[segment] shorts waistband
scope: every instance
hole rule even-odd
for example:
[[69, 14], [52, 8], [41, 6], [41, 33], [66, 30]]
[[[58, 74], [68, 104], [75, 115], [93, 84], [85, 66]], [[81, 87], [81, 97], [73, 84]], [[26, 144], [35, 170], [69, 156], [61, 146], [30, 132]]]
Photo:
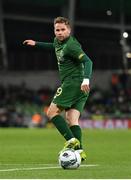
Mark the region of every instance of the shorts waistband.
[[64, 81], [73, 79], [75, 80], [79, 79], [77, 80], [83, 80], [83, 77], [77, 76], [71, 76], [69, 77], [65, 77], [62, 82]]

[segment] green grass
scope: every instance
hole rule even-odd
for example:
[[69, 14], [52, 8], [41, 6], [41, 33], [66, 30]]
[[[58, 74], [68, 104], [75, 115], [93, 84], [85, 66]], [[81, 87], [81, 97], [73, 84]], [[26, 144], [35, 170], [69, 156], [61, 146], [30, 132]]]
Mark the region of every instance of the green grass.
[[[131, 178], [131, 130], [89, 130], [87, 129], [83, 130], [83, 138], [85, 149], [88, 153], [88, 157], [87, 161], [82, 164], [93, 165], [97, 164], [99, 166], [89, 167], [81, 167], [76, 170], [64, 170], [60, 168], [56, 169], [40, 169], [45, 167], [56, 166], [58, 165], [57, 158], [58, 152], [62, 148], [64, 143], [64, 139], [59, 135], [56, 129], [0, 129], [0, 178], [8, 178], [17, 179], [22, 178], [29, 179], [31, 178], [38, 179], [89, 179], [101, 178], [120, 179]], [[9, 169], [17, 169], [15, 170], [9, 171]], [[38, 168], [36, 169], [28, 169], [30, 168]], [[8, 170], [6, 171], [1, 171], [2, 170]]]

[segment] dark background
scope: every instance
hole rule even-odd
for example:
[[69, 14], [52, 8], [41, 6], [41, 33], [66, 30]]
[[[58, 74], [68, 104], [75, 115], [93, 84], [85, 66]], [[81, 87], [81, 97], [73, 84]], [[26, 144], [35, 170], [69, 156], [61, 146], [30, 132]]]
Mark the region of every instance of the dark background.
[[[53, 20], [58, 16], [63, 16], [69, 18], [72, 25], [72, 32], [82, 45], [84, 50], [93, 62], [93, 72], [90, 85], [91, 85], [90, 95], [86, 104], [83, 112], [81, 115], [81, 119], [102, 120], [112, 119], [117, 120], [131, 119], [131, 47], [131, 0], [0, 0], [0, 127], [29, 127], [36, 126], [33, 122], [33, 116], [38, 114], [43, 120], [36, 125], [39, 127], [44, 127], [47, 121], [46, 112], [54, 94], [60, 83], [57, 68], [57, 63], [54, 51], [24, 46], [22, 43], [25, 39], [31, 39], [38, 41], [52, 42], [54, 38]], [[123, 35], [124, 31], [128, 33], [128, 37], [126, 39]]]
[[[55, 17], [60, 16], [64, 16], [70, 18], [73, 23], [73, 31], [75, 36], [79, 40], [87, 54], [92, 60], [94, 64], [94, 70], [104, 70], [117, 69], [130, 68], [131, 64], [131, 60], [126, 58], [126, 60], [123, 59], [123, 53], [125, 57], [125, 52], [119, 42], [123, 39], [122, 34], [126, 30], [129, 34], [128, 39], [126, 39], [126, 45], [128, 44], [130, 50], [131, 30], [131, 1], [129, 0], [61, 0], [56, 0], [58, 1], [50, 0], [3, 0], [3, 3], [1, 0], [2, 18], [3, 30], [4, 34], [7, 59], [7, 64], [1, 57], [0, 64], [0, 70], [20, 71], [33, 70], [56, 70], [57, 68], [54, 52], [50, 52], [50, 54], [48, 50], [40, 50], [23, 46], [22, 43], [25, 39], [33, 39], [37, 41], [47, 41], [52, 42], [54, 37], [53, 28], [53, 21]], [[112, 12], [108, 16], [107, 11]], [[3, 50], [1, 47], [1, 55]], [[73, 14], [73, 20], [71, 19]], [[122, 63], [126, 61], [126, 64]], [[70, 4], [73, 3], [73, 6]], [[2, 45], [2, 39], [1, 42]]]

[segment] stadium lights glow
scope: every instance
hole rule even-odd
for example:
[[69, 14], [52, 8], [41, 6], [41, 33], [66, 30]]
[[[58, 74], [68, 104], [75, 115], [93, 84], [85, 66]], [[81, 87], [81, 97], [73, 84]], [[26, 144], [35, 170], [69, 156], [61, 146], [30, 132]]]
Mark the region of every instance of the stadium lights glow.
[[124, 38], [128, 38], [128, 33], [126, 32], [124, 32], [123, 35]]
[[112, 15], [112, 11], [111, 10], [107, 10], [106, 12], [108, 16], [111, 16]]
[[131, 58], [131, 52], [127, 52], [126, 55], [127, 58]]

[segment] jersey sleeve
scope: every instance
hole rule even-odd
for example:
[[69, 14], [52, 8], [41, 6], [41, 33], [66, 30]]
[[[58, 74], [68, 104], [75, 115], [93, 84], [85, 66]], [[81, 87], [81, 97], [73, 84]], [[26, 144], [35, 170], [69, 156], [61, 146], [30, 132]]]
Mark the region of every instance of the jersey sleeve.
[[70, 57], [71, 57], [76, 60], [80, 62], [81, 63], [83, 63], [84, 67], [84, 78], [89, 78], [90, 80], [92, 73], [92, 66], [93, 64], [91, 60], [85, 53], [82, 49], [80, 44], [75, 42], [71, 42], [68, 46], [68, 50]]
[[39, 42], [37, 41], [35, 46], [39, 48], [53, 49], [54, 49], [54, 43], [44, 42]]
[[84, 56], [83, 56], [81, 60], [84, 65], [84, 78], [86, 78], [90, 79], [92, 74], [92, 69], [93, 63], [91, 59], [86, 55]]
[[78, 61], [82, 59], [82, 58], [85, 54], [80, 45], [75, 42], [73, 43], [74, 42], [70, 43], [67, 47], [67, 49], [68, 55], [74, 59], [78, 60]]

